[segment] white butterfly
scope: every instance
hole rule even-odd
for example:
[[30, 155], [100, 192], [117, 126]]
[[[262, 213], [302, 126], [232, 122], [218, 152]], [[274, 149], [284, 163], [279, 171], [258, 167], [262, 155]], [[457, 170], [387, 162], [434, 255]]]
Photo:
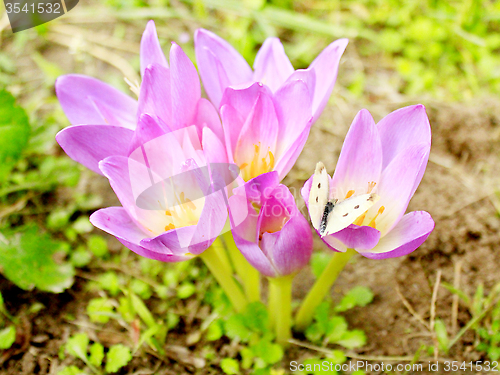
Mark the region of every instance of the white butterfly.
[[318, 162], [316, 168], [313, 179], [308, 201], [308, 206], [312, 224], [315, 229], [319, 231], [321, 237], [338, 232], [352, 224], [381, 198], [375, 193], [354, 196], [346, 199], [340, 202], [336, 199], [331, 200], [330, 196], [329, 177], [323, 162]]

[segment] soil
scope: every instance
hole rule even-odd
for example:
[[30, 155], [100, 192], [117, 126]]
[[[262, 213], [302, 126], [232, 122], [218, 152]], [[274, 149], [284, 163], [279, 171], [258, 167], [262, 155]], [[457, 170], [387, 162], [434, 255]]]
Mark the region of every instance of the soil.
[[[424, 101], [431, 122], [433, 141], [430, 160], [424, 177], [408, 209], [429, 211], [436, 223], [435, 230], [421, 247], [409, 256], [379, 261], [358, 257], [346, 267], [332, 291], [334, 298], [356, 285], [370, 286], [375, 295], [374, 302], [365, 308], [356, 308], [346, 315], [351, 327], [365, 330], [369, 343], [356, 353], [360, 356], [377, 357], [380, 363], [387, 356], [414, 356], [422, 345], [433, 345], [433, 338], [428, 328], [431, 318], [432, 294], [439, 273], [441, 283], [455, 284], [459, 274], [460, 288], [471, 297], [479, 284], [483, 283], [486, 293], [499, 282], [500, 258], [496, 252], [500, 250], [500, 201], [497, 195], [500, 185], [500, 101], [485, 97], [466, 103], [449, 104]], [[74, 287], [59, 295], [38, 292], [24, 292], [0, 276], [0, 288], [9, 311], [21, 319], [17, 341], [13, 348], [0, 354], [0, 375], [56, 374], [59, 365], [79, 363], [58, 356], [61, 345], [80, 327], [74, 322], [84, 319], [87, 302], [95, 296], [85, 288], [85, 278], [77, 277]], [[340, 88], [334, 93], [338, 98], [325, 111], [313, 128], [307, 144], [296, 165], [284, 182], [299, 192], [304, 180], [310, 176], [317, 161], [321, 160], [333, 171], [345, 135], [355, 113], [362, 107], [369, 108], [376, 120], [393, 110], [407, 104], [409, 99], [390, 94], [380, 98], [374, 89], [368, 102], [351, 101], [346, 91]], [[197, 328], [201, 321], [191, 318], [179, 331], [169, 333], [167, 362], [163, 363], [153, 355], [135, 357], [128, 368], [131, 374], [218, 374], [217, 368], [196, 369], [198, 363], [192, 359], [200, 357], [201, 344], [184, 349], [188, 334]], [[446, 324], [450, 336], [472, 319], [468, 309], [460, 303], [455, 324], [452, 312], [452, 294], [440, 286], [435, 304], [435, 316]], [[447, 359], [463, 361], [487, 360], [472, 348], [476, 339], [473, 331], [468, 331], [453, 347], [449, 354], [438, 353], [441, 362]], [[88, 184], [90, 190], [105, 197], [103, 206], [116, 203], [105, 179], [92, 176]], [[303, 297], [314, 279], [307, 268], [296, 278], [294, 297]], [[313, 351], [293, 346], [288, 351], [282, 367], [288, 368], [288, 362], [319, 354]], [[101, 342], [117, 340], [116, 331], [97, 333]], [[44, 308], [37, 312], [29, 312], [34, 302], [41, 302]], [[214, 343], [217, 349], [230, 350], [227, 341]], [[326, 251], [320, 240], [316, 239], [316, 250]], [[64, 191], [56, 191], [55, 201], [64, 198]], [[110, 239], [111, 245], [118, 249], [116, 240]], [[426, 370], [417, 374], [436, 374]], [[425, 352], [421, 357], [431, 357]]]

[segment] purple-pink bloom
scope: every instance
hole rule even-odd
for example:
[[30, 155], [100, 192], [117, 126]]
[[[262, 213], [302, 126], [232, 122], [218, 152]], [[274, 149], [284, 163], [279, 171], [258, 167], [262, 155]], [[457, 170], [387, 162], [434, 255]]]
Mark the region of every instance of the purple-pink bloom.
[[289, 60], [279, 39], [274, 37], [267, 38], [258, 52], [252, 69], [241, 55], [227, 42], [213, 33], [203, 29], [198, 29], [195, 34], [195, 49], [199, 72], [206, 91], [211, 101], [216, 107], [220, 106], [224, 92], [227, 87], [249, 86], [254, 82], [259, 82], [268, 86], [273, 93], [277, 92], [284, 84], [299, 80], [304, 81], [308, 88], [313, 115], [313, 122], [317, 119], [323, 110], [329, 98], [335, 84], [340, 59], [348, 43], [348, 39], [340, 39], [332, 43], [322, 51], [307, 69], [295, 70]]
[[[131, 151], [128, 157], [120, 155], [110, 156], [99, 162], [99, 168], [108, 179], [122, 206], [101, 209], [91, 215], [90, 220], [92, 224], [114, 236], [124, 245], [138, 254], [149, 258], [169, 262], [186, 260], [200, 254], [209, 247], [222, 230], [227, 220], [227, 200], [224, 189], [214, 188], [213, 176], [202, 171], [208, 171], [209, 160], [197, 144], [187, 144], [192, 137], [188, 133], [196, 133], [196, 127], [192, 126], [152, 138], [136, 139], [137, 148]], [[160, 128], [149, 118], [148, 128]]]
[[102, 174], [98, 165], [99, 161], [113, 155], [128, 156], [131, 142], [143, 116], [147, 115], [155, 121], [165, 133], [195, 124], [198, 136], [203, 146], [208, 142], [212, 143], [217, 142], [217, 146], [213, 148], [221, 158], [225, 158], [222, 129], [217, 111], [207, 99], [201, 98], [201, 90], [199, 78], [195, 67], [179, 46], [173, 42], [170, 52], [170, 67], [161, 49], [153, 20], [149, 21], [141, 41], [141, 68], [142, 82], [140, 88], [135, 88], [138, 95], [138, 101], [94, 78], [81, 75], [65, 75], [56, 80], [56, 93], [63, 109], [73, 126], [64, 129], [57, 134], [56, 138], [59, 144], [71, 158], [98, 173]]
[[[335, 233], [322, 237], [323, 241], [333, 250], [343, 252], [351, 247], [367, 258], [380, 259], [403, 256], [417, 249], [427, 238], [434, 228], [434, 221], [426, 211], [415, 211], [404, 215], [409, 202], [416, 190], [424, 174], [430, 152], [431, 140], [430, 125], [423, 105], [416, 105], [399, 109], [389, 114], [376, 124], [367, 109], [360, 111], [354, 120], [345, 139], [333, 177], [330, 181], [330, 200], [337, 199], [341, 201], [350, 197], [375, 192], [380, 198], [369, 210], [361, 214], [353, 224]], [[312, 176], [304, 185], [301, 191], [304, 201], [308, 202], [312, 181]]]
[[232, 191], [234, 195], [229, 198], [231, 228], [234, 240], [238, 248], [252, 266], [265, 275], [271, 277], [276, 277], [288, 275], [298, 271], [308, 263], [312, 252], [313, 242], [309, 224], [298, 209], [293, 196], [287, 187], [279, 183], [279, 177], [276, 171], [258, 176]]
[[310, 97], [307, 86], [302, 80], [293, 80], [283, 85], [273, 94], [268, 87], [259, 83], [253, 83], [250, 87], [242, 89], [227, 88], [222, 96], [220, 111], [224, 132], [228, 162], [237, 164], [240, 169], [243, 179], [247, 181], [261, 174], [277, 170], [280, 181], [289, 172], [303, 148], [307, 139], [312, 122]]

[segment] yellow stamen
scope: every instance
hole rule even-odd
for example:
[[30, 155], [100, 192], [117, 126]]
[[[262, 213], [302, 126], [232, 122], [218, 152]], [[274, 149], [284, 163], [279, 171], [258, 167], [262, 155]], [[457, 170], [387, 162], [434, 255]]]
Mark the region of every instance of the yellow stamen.
[[361, 226], [366, 216], [366, 213], [364, 213], [364, 214], [357, 218], [354, 223], [356, 225]]
[[376, 225], [375, 221], [379, 215], [383, 213], [385, 209], [385, 207], [383, 206], [381, 206], [378, 211], [376, 215], [370, 222], [368, 225], [369, 226], [375, 229], [376, 229]]
[[251, 163], [244, 162], [239, 165], [240, 169], [242, 172], [243, 178], [247, 181], [261, 174], [266, 173], [270, 171], [274, 168], [275, 160], [273, 153], [269, 149], [265, 157], [261, 157], [261, 144], [260, 142], [256, 145], [254, 145], [254, 153], [250, 162]]
[[368, 183], [368, 188], [367, 192], [368, 194], [371, 193], [371, 192], [375, 186], [376, 184], [376, 182], [372, 182], [374, 181]]
[[168, 210], [166, 210], [165, 213], [166, 216], [172, 216], [172, 212]]
[[165, 231], [169, 231], [170, 230], [175, 229], [175, 228], [174, 224], [171, 223], [166, 226], [165, 227]]
[[355, 192], [355, 190], [352, 190], [348, 191], [348, 192], [345, 198], [346, 199], [350, 198]]

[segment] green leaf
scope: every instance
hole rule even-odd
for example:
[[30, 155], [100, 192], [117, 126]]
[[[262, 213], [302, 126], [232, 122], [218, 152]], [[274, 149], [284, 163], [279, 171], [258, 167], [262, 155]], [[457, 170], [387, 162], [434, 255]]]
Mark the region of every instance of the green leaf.
[[244, 318], [241, 314], [235, 314], [230, 317], [225, 323], [225, 331], [227, 336], [231, 339], [240, 338], [241, 341], [246, 342], [250, 339], [251, 335], [251, 331], [247, 328], [245, 323]]
[[438, 342], [439, 346], [439, 349], [446, 353], [447, 353], [448, 349], [449, 340], [447, 332], [446, 327], [443, 321], [439, 319], [436, 319], [435, 322], [434, 328]]
[[354, 330], [346, 332], [345, 332], [341, 339], [337, 341], [336, 342], [336, 343], [349, 349], [354, 349], [352, 348], [360, 347], [366, 344], [366, 337], [363, 331], [361, 330]]
[[0, 242], [0, 266], [2, 273], [19, 287], [26, 290], [31, 290], [35, 287], [41, 290], [55, 293], [59, 293], [68, 288], [73, 284], [74, 268], [70, 263], [64, 262], [56, 263], [53, 258], [55, 252], [60, 249], [62, 243], [52, 240], [48, 235], [40, 233], [39, 229], [35, 226], [24, 227], [20, 232], [13, 234], [5, 234], [8, 243]]
[[215, 341], [221, 338], [223, 334], [222, 320], [214, 320], [208, 327], [206, 335], [206, 339], [210, 341]]
[[497, 361], [500, 357], [500, 348], [496, 346], [490, 346], [487, 351], [489, 359], [493, 361]]
[[194, 294], [196, 290], [196, 288], [194, 284], [189, 282], [185, 282], [179, 286], [177, 290], [177, 297], [181, 299], [186, 299], [188, 298]]
[[311, 265], [312, 271], [316, 279], [321, 275], [326, 267], [330, 261], [332, 256], [329, 254], [325, 252], [317, 252], [312, 254], [311, 261]]
[[109, 321], [113, 312], [114, 308], [110, 300], [106, 298], [96, 298], [91, 300], [87, 306], [87, 313], [91, 321], [97, 323], [101, 323], [105, 324]]
[[0, 183], [4, 180], [21, 155], [22, 151], [27, 144], [30, 133], [30, 127], [28, 118], [25, 111], [21, 107], [16, 106], [14, 97], [8, 92], [4, 90], [0, 90]]
[[267, 331], [268, 323], [268, 312], [264, 304], [260, 302], [253, 302], [248, 304], [246, 309], [244, 313], [245, 323], [247, 327], [254, 331], [263, 332]]
[[89, 264], [91, 260], [91, 254], [85, 247], [81, 246], [80, 247], [71, 253], [70, 260], [72, 265], [76, 267], [83, 267]]
[[90, 348], [90, 353], [89, 362], [93, 365], [97, 367], [100, 367], [104, 358], [104, 348], [102, 344], [98, 343], [94, 343]]
[[371, 302], [372, 302], [374, 296], [372, 291], [367, 287], [361, 286], [357, 286], [350, 290], [342, 299], [339, 305], [335, 306], [334, 310], [338, 312], [342, 312], [353, 308], [357, 306], [361, 307], [365, 306]]
[[57, 375], [87, 375], [87, 373], [80, 369], [76, 366], [68, 366], [70, 367], [66, 367], [62, 370], [57, 373]]
[[111, 271], [104, 273], [99, 276], [98, 279], [99, 286], [104, 290], [107, 290], [111, 296], [115, 296], [119, 293], [120, 289], [120, 281], [117, 275], [114, 271]]
[[348, 329], [348, 324], [344, 317], [340, 316], [333, 316], [330, 320], [327, 334], [330, 342], [335, 342], [341, 339]]
[[324, 301], [316, 308], [314, 318], [318, 325], [318, 328], [321, 330], [322, 334], [326, 334], [328, 331], [329, 327], [330, 307], [330, 303], [326, 301]]
[[16, 330], [14, 326], [10, 326], [6, 328], [1, 330], [0, 331], [0, 349], [8, 349], [14, 344], [16, 337]]
[[283, 349], [280, 345], [271, 342], [263, 339], [262, 338], [259, 342], [252, 347], [252, 350], [256, 356], [263, 360], [265, 363], [270, 365], [278, 362], [282, 359], [284, 354]]
[[141, 280], [137, 279], [132, 279], [130, 285], [130, 287], [134, 293], [144, 300], [148, 299], [152, 296], [152, 292], [151, 288], [148, 284]]
[[75, 231], [79, 234], [87, 233], [91, 232], [94, 228], [92, 224], [90, 222], [88, 217], [84, 216], [80, 216], [73, 224], [72, 226]]
[[107, 354], [106, 360], [106, 364], [105, 368], [106, 372], [112, 373], [117, 372], [121, 368], [125, 366], [129, 363], [132, 358], [131, 352], [129, 348], [121, 344], [117, 344], [112, 346]]
[[344, 353], [340, 350], [333, 350], [327, 359], [331, 362], [335, 364], [341, 364], [345, 362], [347, 358], [346, 357]]
[[138, 296], [131, 292], [130, 294], [132, 305], [134, 309], [141, 318], [146, 324], [150, 328], [154, 326], [157, 324], [153, 316], [147, 307], [144, 303]]
[[106, 240], [102, 237], [97, 235], [94, 235], [89, 237], [87, 244], [90, 250], [96, 257], [101, 258], [105, 256], [108, 252], [108, 248]]
[[239, 366], [238, 362], [234, 359], [230, 358], [225, 358], [220, 361], [220, 366], [224, 373], [230, 375], [238, 374], [239, 372]]
[[315, 324], [312, 324], [306, 329], [305, 334], [306, 338], [310, 341], [314, 343], [319, 342], [321, 341], [325, 333], [318, 323], [313, 323]]
[[251, 349], [247, 347], [244, 347], [240, 350], [240, 354], [242, 358], [241, 365], [243, 369], [248, 369], [252, 366], [255, 355]]
[[84, 361], [84, 362], [88, 362], [87, 350], [89, 343], [89, 337], [84, 333], [79, 333], [69, 338], [66, 344], [66, 349], [69, 354]]

